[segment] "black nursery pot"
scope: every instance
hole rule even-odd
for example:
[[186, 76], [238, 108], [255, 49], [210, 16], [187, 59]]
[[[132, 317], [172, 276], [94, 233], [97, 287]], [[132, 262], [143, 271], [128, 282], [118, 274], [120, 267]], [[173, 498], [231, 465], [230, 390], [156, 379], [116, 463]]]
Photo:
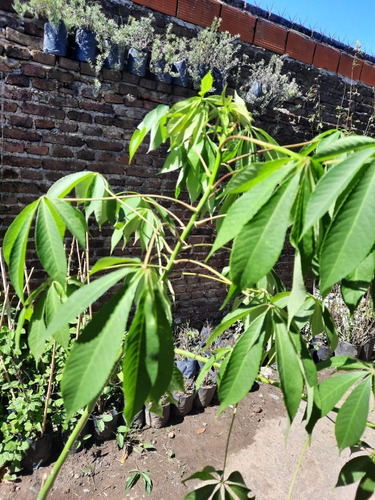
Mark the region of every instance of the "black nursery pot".
[[27, 470], [32, 470], [47, 462], [51, 455], [52, 449], [52, 433], [48, 433], [41, 437], [34, 440], [26, 439], [29, 444], [29, 448], [25, 450], [24, 455], [21, 462], [22, 467]]
[[170, 415], [171, 406], [169, 402], [165, 402], [162, 406], [163, 415], [161, 416], [149, 411], [150, 404], [146, 406], [145, 413], [145, 421], [147, 425], [153, 428], [160, 428], [164, 427], [167, 423], [169, 419]]
[[142, 50], [138, 50], [133, 48], [130, 48], [128, 55], [127, 71], [132, 74], [142, 77], [144, 77], [146, 74], [148, 63], [148, 57], [149, 53], [147, 49]]
[[201, 387], [198, 389], [194, 399], [194, 407], [198, 409], [202, 409], [210, 405], [213, 399], [216, 389], [216, 384], [212, 386], [205, 386]]
[[97, 53], [97, 42], [95, 38], [95, 33], [91, 30], [86, 30], [82, 28], [79, 28], [76, 33], [75, 44], [75, 56], [78, 61], [85, 62], [90, 62], [94, 64], [96, 59]]
[[51, 22], [46, 22], [44, 26], [43, 52], [47, 53], [52, 54], [60, 56], [66, 56], [67, 52], [68, 44], [68, 37], [66, 28], [64, 23], [61, 20], [58, 26]]
[[190, 391], [185, 393], [180, 394], [176, 393], [171, 393], [176, 400], [178, 404], [176, 405], [172, 405], [171, 410], [174, 415], [178, 417], [183, 417], [190, 413], [192, 409], [194, 400], [194, 391]]
[[181, 60], [173, 64], [173, 69], [177, 76], [172, 77], [172, 84], [175, 85], [185, 87], [189, 86], [188, 85], [188, 79], [187, 64], [185, 60]]
[[155, 78], [156, 80], [164, 83], [171, 84], [172, 78], [169, 72], [165, 72], [165, 68], [166, 64], [165, 59], [163, 56], [162, 58], [154, 63], [155, 67], [158, 71], [154, 73]]
[[184, 378], [189, 379], [194, 379], [195, 376], [198, 370], [198, 364], [196, 360], [195, 359], [185, 358], [185, 360], [183, 361], [176, 361], [176, 365], [177, 367], [181, 372]]
[[117, 70], [122, 71], [124, 70], [125, 48], [124, 46], [120, 46], [117, 44], [110, 43], [110, 51], [107, 57], [104, 62], [104, 67], [108, 69], [113, 69]]

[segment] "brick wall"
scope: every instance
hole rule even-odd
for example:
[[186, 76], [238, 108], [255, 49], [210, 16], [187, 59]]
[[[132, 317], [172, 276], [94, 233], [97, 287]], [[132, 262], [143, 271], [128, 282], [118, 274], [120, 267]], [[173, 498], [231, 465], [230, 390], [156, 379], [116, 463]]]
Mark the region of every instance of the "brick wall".
[[[156, 82], [149, 73], [145, 79], [123, 72], [103, 69], [101, 90], [95, 93], [93, 72], [89, 65], [74, 60], [72, 46], [66, 58], [42, 53], [42, 21], [17, 19], [8, 0], [0, 0], [0, 109], [1, 113], [0, 240], [14, 217], [25, 205], [44, 193], [53, 182], [66, 174], [86, 169], [105, 173], [115, 190], [131, 190], [148, 193], [157, 191], [173, 197], [175, 177], [156, 175], [163, 164], [163, 152], [146, 155], [146, 147], [141, 147], [132, 164], [128, 166], [128, 142], [132, 133], [145, 114], [159, 103], [172, 104], [178, 100], [193, 95], [193, 91]], [[320, 124], [324, 127], [335, 126], [337, 122], [337, 109], [348, 97], [353, 56], [334, 47], [327, 47], [307, 35], [223, 3], [212, 0], [170, 0], [138, 0], [133, 2], [105, 3], [114, 16], [143, 15], [153, 9], [158, 30], [162, 31], [168, 22], [174, 22], [176, 32], [189, 37], [194, 36], [198, 26], [208, 26], [217, 14], [223, 17], [222, 29], [241, 34], [242, 48], [252, 60], [269, 59], [273, 52], [282, 53], [287, 49], [291, 57], [286, 61], [286, 69], [295, 76], [305, 95], [312, 93], [311, 100], [297, 99], [284, 111], [271, 109], [257, 122], [284, 144], [311, 138]], [[218, 316], [217, 308], [226, 292], [223, 287], [190, 276], [176, 278], [173, 283], [179, 299], [175, 314], [183, 319], [190, 318], [193, 324]], [[352, 92], [353, 126], [358, 132], [367, 130], [373, 111], [374, 66], [367, 60], [355, 66], [356, 92]], [[108, 252], [108, 229], [103, 228], [92, 245], [94, 253], [100, 257]], [[282, 278], [291, 281], [290, 248], [283, 253], [279, 268]], [[203, 228], [193, 234], [192, 243], [208, 243], [212, 238], [212, 228]], [[220, 254], [212, 259], [212, 265], [222, 268], [225, 263], [225, 254]], [[200, 247], [191, 258], [205, 258], [205, 250]], [[127, 252], [135, 256], [140, 250], [134, 247]], [[41, 274], [35, 271], [34, 278], [40, 278]], [[30, 266], [35, 263], [30, 253]]]

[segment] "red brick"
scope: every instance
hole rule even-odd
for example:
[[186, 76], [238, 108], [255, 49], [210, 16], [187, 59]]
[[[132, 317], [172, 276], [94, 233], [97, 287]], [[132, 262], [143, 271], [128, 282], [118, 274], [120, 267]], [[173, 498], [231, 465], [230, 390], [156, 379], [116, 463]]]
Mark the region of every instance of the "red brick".
[[108, 81], [114, 81], [116, 82], [121, 81], [122, 76], [121, 72], [116, 70], [103, 68], [102, 74], [103, 80]]
[[18, 107], [18, 104], [13, 102], [5, 102], [4, 105], [4, 110], [5, 112], [9, 112], [13, 113], [17, 111]]
[[38, 37], [34, 37], [20, 32], [8, 26], [5, 31], [6, 39], [16, 43], [27, 47], [30, 49], [36, 49], [41, 50], [43, 44], [42, 40]]
[[56, 86], [56, 83], [48, 80], [37, 78], [32, 78], [32, 86], [40, 90], [51, 91], [55, 90]]
[[104, 100], [107, 104], [108, 103], [122, 104], [124, 99], [123, 97], [117, 94], [112, 93], [108, 93], [104, 95]]
[[11, 73], [13, 74], [8, 74], [6, 78], [6, 83], [9, 85], [13, 85], [21, 87], [28, 87], [30, 82], [28, 77], [21, 74], [15, 74]]
[[89, 102], [83, 101], [81, 102], [80, 103], [80, 108], [85, 110], [88, 111], [93, 111], [101, 113], [110, 114], [112, 114], [113, 110], [112, 106], [108, 104], [103, 104], [90, 101]]
[[81, 151], [78, 151], [77, 156], [77, 157], [80, 160], [93, 161], [95, 160], [95, 155], [94, 151], [91, 151], [87, 149], [81, 149]]
[[59, 134], [47, 133], [43, 133], [42, 137], [44, 142], [49, 143], [55, 144], [66, 145], [77, 147], [81, 147], [85, 144], [83, 140], [79, 137], [77, 136], [65, 135], [58, 133]]
[[35, 119], [35, 125], [37, 129], [51, 129], [55, 128], [55, 124], [52, 120], [46, 119]]
[[79, 65], [79, 61], [72, 60], [65, 57], [59, 57], [58, 60], [58, 64], [61, 68], [74, 71], [79, 71], [80, 66]]
[[[3, 159], [4, 165], [8, 165], [24, 167], [36, 168], [40, 168], [41, 164], [40, 163], [40, 159], [38, 158], [29, 158], [21, 156], [21, 157], [14, 156], [14, 154], [12, 155], [4, 155]], [[8, 186], [7, 187], [9, 190]]]
[[329, 46], [321, 44], [317, 44], [314, 56], [313, 63], [317, 67], [325, 69], [332, 72], [337, 72], [340, 56], [339, 50]]
[[103, 130], [100, 128], [102, 127], [90, 126], [84, 126], [80, 127], [80, 132], [86, 136], [102, 136], [103, 134]]
[[74, 156], [70, 148], [58, 146], [53, 149], [52, 156], [54, 157], [71, 158]]
[[309, 37], [297, 32], [293, 31], [289, 31], [287, 39], [286, 49], [286, 53], [292, 58], [307, 64], [312, 64], [315, 48], [317, 43]]
[[122, 79], [124, 82], [132, 84], [137, 85], [139, 81], [139, 77], [125, 71], [124, 73], [123, 71]]
[[46, 74], [46, 71], [40, 66], [33, 64], [28, 63], [24, 63], [21, 65], [22, 71], [22, 73], [27, 76], [31, 76], [35, 77], [44, 78]]
[[178, 5], [177, 13], [177, 17], [185, 21], [187, 21], [200, 26], [206, 27], [211, 25], [215, 17], [220, 17], [221, 5], [218, 1], [214, 0], [179, 0]]
[[22, 106], [22, 111], [27, 114], [38, 115], [45, 117], [60, 119], [65, 119], [65, 113], [63, 110], [55, 109], [49, 106], [38, 105], [31, 103], [24, 103]]
[[338, 73], [349, 78], [353, 80], [359, 80], [361, 73], [363, 65], [363, 61], [357, 58], [345, 53], [341, 53], [341, 56], [339, 64]]
[[24, 144], [19, 142], [4, 142], [3, 149], [4, 152], [23, 153], [24, 149]]
[[21, 127], [27, 128], [31, 128], [33, 124], [33, 120], [30, 116], [20, 115], [11, 115], [10, 117], [10, 121], [11, 125]]
[[285, 50], [287, 34], [287, 30], [283, 27], [269, 21], [262, 19], [258, 19], [256, 24], [255, 31], [254, 44], [279, 54], [284, 54]]
[[88, 161], [94, 161], [95, 159], [95, 154], [93, 151], [87, 150], [80, 150], [77, 154], [77, 158], [80, 159]]
[[103, 141], [87, 139], [87, 143], [88, 147], [93, 149], [100, 150], [116, 151], [117, 152], [123, 150], [123, 144], [118, 142], [110, 141]]
[[28, 60], [31, 58], [31, 54], [29, 50], [28, 49], [15, 46], [11, 45], [6, 45], [5, 47], [5, 51], [8, 57], [18, 59]]
[[35, 142], [33, 141], [38, 141], [40, 140], [40, 136], [38, 133], [27, 130], [24, 130], [12, 128], [4, 128], [4, 137], [6, 138], [17, 139], [21, 140]]
[[176, 16], [177, 4], [177, 0], [133, 0], [133, 2], [142, 5], [171, 16]]
[[68, 112], [68, 117], [70, 120], [88, 123], [92, 123], [92, 116], [88, 113], [78, 111], [74, 110], [72, 110]]
[[56, 60], [56, 56], [52, 54], [48, 54], [41, 51], [36, 50], [32, 50], [31, 53], [32, 59], [37, 62], [44, 64], [53, 66], [55, 64]]
[[360, 80], [364, 83], [373, 87], [375, 86], [375, 66], [372, 65], [366, 62], [364, 62], [360, 78]]
[[81, 74], [91, 76], [95, 76], [96, 74], [95, 70], [91, 67], [89, 63], [85, 62], [81, 62], [80, 64], [81, 70], [80, 69]]
[[5, 61], [6, 60], [0, 60], [0, 71], [4, 72], [8, 72], [12, 71], [13, 68], [10, 68]]
[[59, 130], [62, 132], [68, 132], [73, 133], [71, 132], [76, 132], [78, 128], [78, 125], [75, 123], [68, 122], [64, 122], [59, 126]]
[[221, 15], [222, 21], [220, 27], [220, 31], [229, 31], [233, 36], [239, 34], [241, 39], [246, 42], [252, 44], [254, 39], [254, 34], [255, 26], [257, 18], [252, 15], [235, 8], [231, 7], [227, 5], [222, 5]]
[[65, 84], [69, 84], [73, 82], [74, 78], [74, 77], [71, 73], [63, 71], [60, 71], [56, 69], [52, 69], [49, 73], [49, 78], [54, 79]]
[[31, 146], [27, 148], [27, 153], [34, 155], [44, 156], [48, 155], [49, 151], [49, 150], [48, 146], [44, 146], [36, 145], [35, 146]]

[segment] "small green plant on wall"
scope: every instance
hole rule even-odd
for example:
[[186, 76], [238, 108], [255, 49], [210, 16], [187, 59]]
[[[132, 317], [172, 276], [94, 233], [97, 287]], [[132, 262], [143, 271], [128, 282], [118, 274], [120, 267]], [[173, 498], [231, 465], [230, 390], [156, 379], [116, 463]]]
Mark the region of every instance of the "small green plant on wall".
[[282, 74], [282, 70], [285, 60], [285, 56], [272, 55], [268, 64], [263, 59], [258, 62], [248, 65], [248, 75], [245, 83], [240, 87], [239, 92], [246, 102], [250, 104], [251, 108], [258, 113], [263, 113], [268, 106], [276, 107], [289, 100], [301, 96], [301, 92], [294, 78], [292, 79], [286, 74]]

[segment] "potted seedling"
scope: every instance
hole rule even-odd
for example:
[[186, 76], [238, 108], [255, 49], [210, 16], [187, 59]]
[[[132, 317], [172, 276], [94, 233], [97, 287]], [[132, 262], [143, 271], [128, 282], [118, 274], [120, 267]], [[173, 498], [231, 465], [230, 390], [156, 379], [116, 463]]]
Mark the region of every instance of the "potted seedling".
[[186, 87], [188, 83], [188, 77], [186, 60], [187, 42], [185, 38], [179, 37], [172, 32], [173, 25], [169, 24], [164, 35], [156, 34], [151, 49], [151, 56], [150, 67], [156, 78], [160, 81]]
[[288, 74], [281, 74], [285, 59], [285, 57], [281, 56], [273, 55], [268, 63], [263, 60], [248, 65], [248, 74], [246, 82], [240, 87], [239, 92], [242, 98], [254, 108], [254, 112], [259, 113], [263, 113], [267, 107], [272, 107], [279, 106], [284, 102], [301, 95], [298, 85]]
[[123, 398], [120, 383], [116, 377], [114, 377], [115, 382], [111, 382], [106, 386], [97, 402], [96, 408], [92, 415], [92, 418], [94, 426], [94, 436], [98, 441], [102, 441], [115, 438], [118, 425], [121, 423], [121, 411], [123, 407]]
[[[196, 352], [197, 348], [199, 345], [199, 331], [191, 327], [187, 324], [180, 327], [176, 330], [175, 335], [175, 346], [180, 349], [191, 352]], [[177, 367], [180, 371], [185, 379], [194, 379], [199, 369], [197, 360], [190, 358], [177, 354], [175, 363]]]
[[47, 21], [44, 26], [44, 35], [43, 48], [44, 52], [61, 56], [65, 56], [67, 52], [68, 42], [68, 32], [73, 26], [73, 20], [69, 9], [65, 0], [15, 0], [13, 4], [13, 8], [20, 16], [24, 16], [28, 11], [31, 15], [45, 17]]
[[215, 18], [211, 26], [200, 31], [195, 38], [191, 40], [188, 55], [188, 69], [192, 77], [194, 86], [196, 89], [200, 88], [200, 84], [203, 77], [210, 71], [214, 80], [213, 85], [213, 89], [216, 94], [221, 94], [225, 85], [230, 71], [239, 64], [239, 59], [236, 55], [240, 47], [235, 43], [239, 35], [232, 36], [227, 31], [220, 33], [218, 31], [221, 23], [221, 19]]
[[201, 383], [198, 377], [197, 383], [197, 387], [195, 396], [194, 401], [194, 407], [200, 410], [210, 405], [216, 390], [217, 386], [217, 377], [215, 372], [211, 369], [212, 370], [207, 371]]
[[154, 18], [151, 14], [147, 17], [143, 17], [138, 20], [131, 16], [129, 20], [128, 24], [122, 26], [120, 30], [120, 39], [124, 40], [129, 49], [127, 71], [138, 76], [144, 77], [146, 74], [148, 63], [149, 51], [154, 35], [154, 29], [152, 25]]
[[108, 19], [105, 15], [100, 4], [93, 2], [88, 2], [85, 0], [70, 0], [67, 8], [70, 10], [74, 25], [77, 29], [75, 39], [75, 56], [78, 61], [85, 62], [89, 62], [93, 67], [96, 61], [98, 53], [98, 41], [102, 50], [103, 44], [102, 39], [108, 31]]
[[147, 403], [145, 410], [145, 421], [148, 426], [155, 428], [161, 428], [165, 426], [169, 420], [170, 414], [171, 405], [166, 394], [160, 400], [158, 405], [152, 405], [152, 402]]
[[185, 390], [183, 392], [179, 391], [173, 392], [172, 395], [175, 400], [177, 404], [173, 404], [171, 408], [173, 414], [178, 417], [183, 417], [187, 415], [192, 410], [194, 398], [194, 379], [184, 379]]

